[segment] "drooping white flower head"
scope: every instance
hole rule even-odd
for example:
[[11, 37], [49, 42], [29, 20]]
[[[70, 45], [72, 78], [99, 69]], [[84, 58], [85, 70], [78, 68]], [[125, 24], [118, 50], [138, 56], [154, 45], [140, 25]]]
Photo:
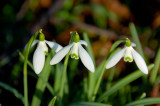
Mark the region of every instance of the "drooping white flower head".
[[106, 69], [108, 69], [112, 67], [118, 63], [122, 57], [124, 57], [124, 61], [127, 62], [127, 61], [129, 62], [133, 62], [131, 61], [135, 60], [135, 62], [138, 67], [143, 73], [148, 74], [148, 69], [144, 60], [140, 54], [133, 49], [134, 46], [137, 46], [133, 43], [131, 43], [129, 39], [126, 41], [126, 45], [125, 48], [122, 49], [114, 55], [111, 58], [107, 63], [106, 65]]
[[38, 43], [37, 47], [33, 55], [33, 65], [35, 73], [38, 74], [41, 72], [44, 66], [45, 60], [45, 56], [48, 52], [48, 48], [46, 44], [48, 44], [48, 46], [54, 50], [56, 52], [58, 52], [61, 48], [62, 50], [62, 46], [54, 42], [49, 41], [45, 40], [45, 37], [43, 33], [41, 33], [39, 37], [39, 40], [34, 40], [31, 46], [32, 47], [36, 44]]
[[85, 67], [92, 72], [93, 72], [95, 71], [93, 62], [86, 50], [82, 47], [82, 44], [86, 46], [87, 46], [87, 43], [83, 40], [79, 40], [79, 36], [77, 32], [74, 33], [76, 33], [74, 37], [73, 36], [73, 41], [75, 42], [73, 42], [67, 46], [62, 49], [58, 52], [57, 53], [52, 59], [50, 62], [51, 65], [54, 65], [60, 62], [65, 56], [65, 54], [66, 56], [69, 51], [71, 58], [78, 59], [80, 58]]

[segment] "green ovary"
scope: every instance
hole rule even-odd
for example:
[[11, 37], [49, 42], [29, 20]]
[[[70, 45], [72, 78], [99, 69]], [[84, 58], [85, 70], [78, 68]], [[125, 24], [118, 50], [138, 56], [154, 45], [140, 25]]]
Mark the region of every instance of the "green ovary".
[[134, 60], [129, 57], [125, 57], [124, 61], [125, 60], [126, 63], [127, 61], [131, 62]]
[[71, 53], [71, 58], [73, 58], [77, 60], [78, 58], [79, 60], [79, 56], [77, 54], [73, 53], [72, 55]]

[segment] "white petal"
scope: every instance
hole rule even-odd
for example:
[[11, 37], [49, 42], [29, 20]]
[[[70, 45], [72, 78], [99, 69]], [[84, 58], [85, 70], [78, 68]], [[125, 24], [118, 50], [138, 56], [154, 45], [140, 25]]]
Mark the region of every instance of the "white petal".
[[34, 53], [33, 58], [33, 65], [35, 73], [38, 74], [42, 71], [44, 64], [45, 60], [45, 56], [43, 48], [42, 49], [41, 45], [38, 45], [38, 46]]
[[127, 47], [127, 45], [125, 51], [124, 56], [124, 60], [125, 62], [129, 61], [127, 62], [132, 62], [133, 61], [132, 52], [131, 50], [134, 48], [130, 47]]
[[45, 42], [46, 41], [39, 41], [39, 45], [42, 47], [44, 52], [48, 52], [48, 48]]
[[132, 52], [133, 58], [134, 59], [136, 64], [137, 64], [138, 67], [143, 73], [148, 74], [148, 69], [146, 64], [144, 60], [140, 54], [138, 53], [132, 48]]
[[70, 52], [71, 58], [78, 59], [79, 59], [78, 52], [79, 47], [79, 43], [74, 43], [72, 47]]
[[106, 67], [106, 69], [108, 69], [112, 67], [118, 63], [120, 59], [124, 56], [124, 51], [125, 53], [126, 48], [124, 48], [118, 52], [117, 53], [112, 56], [114, 57], [110, 57], [112, 58], [107, 62]]
[[[31, 48], [37, 43], [38, 43], [39, 40], [34, 40], [31, 46]], [[26, 48], [28, 44], [28, 42], [25, 46], [25, 50]]]
[[55, 55], [50, 62], [50, 65], [52, 65], [56, 64], [62, 60], [69, 51], [70, 49], [73, 45], [73, 43], [71, 43], [71, 44], [65, 47], [56, 53]]
[[79, 44], [79, 55], [82, 62], [86, 68], [92, 72], [96, 71], [95, 70], [93, 62], [91, 58], [84, 48]]
[[53, 49], [56, 53], [63, 48], [62, 46], [57, 43], [45, 40], [45, 41], [49, 46], [49, 47]]
[[132, 42], [131, 41], [131, 46], [134, 47], [136, 47], [136, 44]]
[[82, 40], [79, 40], [79, 43], [84, 45], [87, 46], [87, 45], [86, 41]]

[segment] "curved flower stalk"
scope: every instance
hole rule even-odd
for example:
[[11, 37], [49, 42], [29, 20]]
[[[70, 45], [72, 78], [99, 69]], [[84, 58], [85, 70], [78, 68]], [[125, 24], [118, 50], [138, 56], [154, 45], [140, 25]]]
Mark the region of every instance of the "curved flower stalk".
[[148, 70], [145, 62], [141, 55], [132, 48], [137, 45], [133, 44], [135, 43], [131, 43], [131, 42], [127, 37], [126, 42], [126, 46], [118, 52], [112, 57], [111, 58], [107, 63], [106, 65], [106, 69], [108, 69], [112, 67], [118, 63], [122, 57], [124, 57], [124, 61], [127, 62], [133, 62], [133, 60], [135, 60], [135, 64], [136, 63], [138, 67], [143, 73], [148, 74]]
[[92, 72], [96, 71], [95, 70], [93, 62], [91, 58], [87, 52], [82, 46], [82, 44], [86, 46], [87, 46], [87, 43], [83, 40], [79, 40], [79, 36], [77, 32], [74, 33], [76, 33], [74, 37], [73, 36], [73, 41], [75, 42], [73, 42], [67, 46], [62, 49], [58, 52], [57, 53], [52, 59], [50, 62], [51, 65], [54, 65], [60, 62], [65, 56], [66, 55], [68, 54], [66, 53], [70, 53], [71, 58], [77, 59], [76, 60], [80, 58], [85, 67]]
[[62, 46], [54, 42], [49, 41], [45, 40], [45, 37], [43, 33], [41, 33], [39, 37], [39, 40], [34, 40], [31, 46], [32, 47], [36, 44], [38, 43], [38, 45], [33, 55], [33, 65], [35, 73], [38, 74], [41, 72], [44, 66], [45, 60], [45, 54], [46, 56], [48, 52], [48, 48], [46, 44], [48, 44], [48, 46], [54, 50], [56, 52], [58, 52], [61, 48], [62, 50]]

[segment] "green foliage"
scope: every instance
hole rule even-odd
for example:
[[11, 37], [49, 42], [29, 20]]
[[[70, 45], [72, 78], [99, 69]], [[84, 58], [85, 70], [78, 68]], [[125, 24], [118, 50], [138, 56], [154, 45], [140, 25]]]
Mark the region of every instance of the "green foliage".
[[54, 106], [56, 101], [56, 97], [57, 96], [53, 97], [51, 101], [49, 102], [48, 106]]
[[[0, 105], [18, 105], [23, 103], [27, 106], [31, 105], [36, 106], [44, 105], [53, 106], [109, 106], [113, 105], [124, 106], [146, 105], [160, 104], [160, 98], [155, 98], [159, 93], [158, 89], [160, 81], [160, 42], [159, 35], [160, 29], [158, 20], [160, 15], [155, 12], [149, 12], [153, 10], [157, 11], [154, 1], [150, 1], [152, 5], [151, 7], [144, 11], [139, 9], [139, 5], [143, 5], [145, 9], [147, 4], [139, 1], [127, 0], [121, 0], [121, 2], [105, 0], [54, 0], [31, 0], [27, 1], [13, 0], [9, 0], [2, 3], [1, 16], [1, 24], [0, 31], [1, 29], [0, 50], [1, 48], [0, 57]], [[49, 49], [48, 53], [45, 57], [46, 59], [44, 67], [42, 71], [39, 75], [35, 75], [32, 63], [32, 58], [35, 48], [30, 49], [33, 41], [39, 38], [36, 36], [41, 35], [39, 40], [44, 41], [44, 36], [41, 29], [37, 31], [38, 28], [42, 28], [45, 35], [45, 39], [49, 40], [54, 40], [61, 45], [66, 46], [70, 38], [70, 43], [79, 41], [79, 37], [87, 42], [87, 46], [83, 46], [91, 57], [95, 66], [95, 72], [93, 73], [86, 69], [82, 64], [80, 59], [76, 60], [69, 57], [70, 53], [69, 52], [62, 61], [55, 65], [51, 66], [50, 61], [54, 55], [53, 51]], [[110, 69], [106, 69], [106, 65], [108, 61], [114, 54], [118, 52], [125, 43], [130, 46], [130, 42], [126, 42], [126, 39], [120, 39], [123, 38], [129, 38], [132, 42], [136, 43], [137, 52], [144, 58], [148, 66], [149, 74], [145, 76], [140, 70], [136, 70], [135, 63], [125, 63], [123, 59], [115, 66]], [[74, 40], [75, 32], [79, 34]], [[23, 48], [27, 43], [27, 45], [22, 53]]]
[[160, 98], [146, 98], [144, 99], [135, 101], [131, 103], [125, 105], [125, 106], [129, 106], [142, 105], [147, 105], [156, 104], [160, 103]]
[[16, 90], [16, 89], [5, 83], [1, 82], [0, 83], [0, 87], [1, 87], [9, 91], [15, 95], [15, 97], [16, 97], [22, 101], [22, 103], [24, 103], [24, 99], [23, 95]]

